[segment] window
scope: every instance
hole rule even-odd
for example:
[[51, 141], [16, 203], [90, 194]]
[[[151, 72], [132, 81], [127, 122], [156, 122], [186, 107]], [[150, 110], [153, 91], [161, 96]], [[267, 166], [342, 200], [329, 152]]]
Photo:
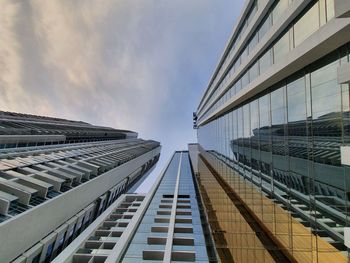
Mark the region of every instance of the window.
[[272, 57], [271, 50], [269, 50], [260, 58], [259, 62], [260, 72], [260, 74], [263, 74], [272, 64]]
[[304, 77], [298, 79], [287, 84], [287, 90], [288, 112], [288, 122], [304, 121], [306, 120], [306, 116], [305, 91], [305, 81]]
[[241, 81], [242, 79], [242, 88], [245, 88], [249, 83], [249, 71], [248, 71], [242, 76]]
[[249, 46], [249, 53], [253, 53], [252, 52], [257, 44], [258, 44], [258, 34], [257, 32], [251, 40], [250, 39]]
[[251, 82], [259, 76], [259, 63], [258, 61], [250, 68], [249, 72], [250, 80]]
[[51, 243], [47, 248], [46, 254], [45, 257], [45, 261], [43, 262], [47, 263], [50, 262], [51, 255], [53, 250], [53, 243]]
[[341, 113], [341, 93], [340, 86], [337, 82], [337, 72], [338, 62], [335, 62], [311, 73], [312, 102], [312, 114], [314, 119], [319, 118], [325, 118], [325, 115], [331, 113]]
[[272, 17], [270, 13], [265, 19], [258, 32], [259, 36], [259, 41], [261, 41], [261, 40], [270, 29], [272, 24], [272, 22], [271, 17]]
[[41, 254], [40, 254], [36, 256], [32, 259], [32, 263], [39, 263]]
[[273, 25], [274, 24], [280, 19], [280, 18], [285, 11], [288, 7], [288, 0], [280, 0], [276, 6], [274, 8], [272, 12]]
[[289, 35], [290, 34], [286, 33], [277, 41], [273, 48], [274, 59], [274, 63], [279, 63], [279, 62], [284, 60], [285, 59], [284, 57], [289, 51], [289, 43], [290, 45], [289, 39]]
[[294, 26], [294, 36], [295, 46], [297, 46], [300, 44], [319, 28], [319, 3], [317, 2], [311, 9], [302, 16]]

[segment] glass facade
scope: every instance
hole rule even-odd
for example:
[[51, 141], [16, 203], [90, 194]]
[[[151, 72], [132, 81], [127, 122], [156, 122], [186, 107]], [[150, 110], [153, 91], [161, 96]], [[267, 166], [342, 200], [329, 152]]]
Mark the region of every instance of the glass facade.
[[167, 249], [167, 244], [169, 241], [169, 231], [171, 231], [171, 212], [173, 200], [176, 194], [177, 176], [179, 172], [179, 182], [177, 194], [177, 203], [175, 219], [174, 232], [172, 237], [172, 244], [171, 248], [172, 258], [171, 262], [209, 262], [205, 238], [203, 232], [201, 218], [194, 185], [188, 152], [176, 152], [173, 156], [170, 162], [146, 212], [141, 221], [121, 262], [125, 263], [134, 262], [162, 262]]
[[325, 0], [311, 1], [302, 14], [281, 33], [270, 47], [269, 47], [254, 61], [249, 61], [250, 67], [242, 73], [240, 65], [247, 62], [248, 55], [253, 52], [256, 45], [261, 41], [265, 35], [281, 18], [293, 1], [284, 0], [282, 1], [276, 1], [251, 38], [243, 52], [231, 66], [223, 67], [227, 71], [221, 79], [219, 83], [214, 89], [211, 95], [207, 98], [203, 108], [199, 111], [201, 115], [199, 121], [207, 117], [228, 100], [265, 72], [271, 65], [276, 64], [284, 60], [289, 51], [300, 45], [311, 35], [334, 17], [334, 0]]
[[[248, 101], [208, 123], [198, 128], [198, 142], [215, 161], [212, 165], [233, 189], [241, 191], [237, 183], [237, 175], [246, 183], [251, 184], [258, 194], [256, 198], [268, 198], [274, 214], [264, 202], [251, 207], [265, 225], [269, 226], [272, 233], [295, 255], [303, 250], [308, 255], [303, 262], [322, 262], [321, 253], [333, 250], [322, 246], [322, 241], [315, 241], [320, 237], [340, 250], [346, 251], [344, 245], [344, 228], [349, 224], [348, 211], [350, 199], [350, 172], [348, 167], [340, 164], [340, 146], [349, 143], [349, 122], [350, 110], [349, 106], [350, 96], [348, 84], [339, 85], [337, 81], [337, 69], [340, 65], [349, 61], [349, 45], [345, 45], [337, 50], [273, 86]], [[295, 242], [299, 234], [293, 232], [296, 228], [295, 220], [311, 230], [308, 235], [310, 240], [310, 246], [299, 247]], [[288, 231], [279, 231], [277, 226], [279, 222], [276, 212], [281, 206], [289, 216], [284, 218]], [[302, 39], [315, 29], [313, 24], [302, 27], [302, 33], [297, 37], [297, 27], [295, 27], [295, 40]], [[318, 16], [313, 6], [309, 11], [311, 17]], [[287, 46], [287, 39], [285, 45], [281, 45], [281, 50]]]

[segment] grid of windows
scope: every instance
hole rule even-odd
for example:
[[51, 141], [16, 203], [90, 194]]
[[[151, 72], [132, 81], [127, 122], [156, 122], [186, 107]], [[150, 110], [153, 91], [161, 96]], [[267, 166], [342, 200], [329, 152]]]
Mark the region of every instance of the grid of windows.
[[[301, 44], [313, 33], [334, 17], [334, 0], [318, 0], [309, 5], [301, 16], [285, 30], [274, 44], [269, 47], [257, 60], [250, 63], [251, 65], [246, 71], [242, 72], [240, 66], [243, 62], [242, 55], [247, 53], [244, 57], [248, 57], [249, 44], [246, 49], [238, 59], [235, 64], [227, 68], [228, 72], [210, 97], [203, 108], [199, 112], [199, 122], [207, 117], [227, 101], [259, 76], [266, 72], [269, 67], [281, 61], [283, 61], [288, 52]], [[288, 0], [284, 1], [278, 1], [276, 5], [267, 16], [261, 26], [264, 32], [272, 27], [274, 21], [282, 15], [288, 8]], [[256, 42], [254, 36], [251, 41]], [[260, 31], [255, 32], [258, 36]], [[257, 39], [263, 39], [261, 37]], [[239, 71], [239, 77], [237, 74]]]
[[[189, 158], [188, 152], [176, 152], [167, 168], [161, 181], [135, 233], [121, 262], [125, 263], [132, 262], [164, 262], [166, 253], [170, 253], [171, 262], [209, 262], [204, 234], [203, 235], [202, 223], [196, 196]], [[175, 193], [176, 184], [178, 172], [179, 172], [178, 193]], [[177, 202], [173, 203], [176, 195]], [[169, 233], [171, 234], [171, 241], [169, 238]], [[167, 246], [171, 243], [171, 247]]]
[[128, 195], [124, 197], [122, 202], [117, 206], [95, 230], [92, 234], [81, 246], [75, 253], [73, 257], [73, 263], [105, 262], [112, 251], [114, 247], [118, 246], [118, 242], [140, 206], [145, 196], [137, 195]]
[[349, 167], [340, 165], [340, 145], [349, 143], [349, 85], [338, 85], [337, 80], [337, 69], [341, 64], [349, 61], [347, 46], [345, 46], [309, 66], [242, 105], [207, 124], [199, 127], [198, 132], [198, 141], [207, 150], [227, 164], [229, 168], [217, 168], [229, 178], [231, 168], [275, 201], [282, 203], [285, 209], [306, 226], [311, 228], [313, 232], [321, 236], [338, 249], [345, 250], [343, 243], [343, 229], [349, 222], [348, 214], [350, 197]]
[[241, 176], [221, 158], [213, 153], [209, 153], [200, 149], [200, 156], [198, 160], [199, 182], [201, 194], [204, 198], [204, 202], [219, 256], [223, 262], [310, 262], [327, 263], [332, 261], [337, 262], [347, 262], [347, 258], [333, 246], [317, 235], [302, 224], [292, 213], [286, 212], [285, 207], [289, 205], [277, 200], [282, 193], [277, 190], [272, 194], [260, 191], [253, 182]]
[[[152, 141], [144, 141], [140, 139], [85, 143], [75, 144], [68, 144], [64, 146], [48, 146], [41, 149], [31, 151], [27, 149], [25, 151], [8, 154], [0, 155], [0, 222], [4, 221], [46, 201], [74, 188], [88, 181], [149, 151], [159, 146], [159, 143]], [[126, 188], [130, 187], [137, 177], [144, 173], [151, 165], [145, 165], [129, 178]]]
[[[109, 207], [117, 200], [119, 196], [132, 186], [138, 176], [142, 176], [158, 161], [158, 156], [148, 162], [143, 166], [132, 173], [126, 178], [122, 180], [98, 198], [91, 204], [60, 226], [54, 231], [49, 234], [33, 247], [44, 244], [36, 250], [37, 256], [41, 259], [40, 262], [51, 262], [59, 254], [96, 219]], [[113, 247], [113, 242], [119, 238], [110, 238], [102, 236], [100, 239], [93, 237], [89, 239], [90, 241], [85, 243], [85, 248], [78, 251], [74, 257], [74, 262], [86, 262], [93, 258], [102, 262], [107, 256], [110, 251]], [[124, 200], [113, 213], [117, 214], [124, 213], [121, 215], [111, 215], [99, 230], [107, 230], [106, 226], [112, 226], [114, 220], [119, 230], [125, 227], [125, 222], [130, 218], [130, 213], [138, 206], [145, 196], [123, 196]], [[13, 262], [17, 262], [26, 255], [27, 260], [29, 256], [33, 254], [27, 251]], [[94, 257], [94, 254], [98, 254], [101, 256]], [[97, 175], [93, 175], [90, 179], [94, 178]], [[42, 202], [46, 201], [43, 197]], [[115, 233], [110, 234], [114, 237]]]

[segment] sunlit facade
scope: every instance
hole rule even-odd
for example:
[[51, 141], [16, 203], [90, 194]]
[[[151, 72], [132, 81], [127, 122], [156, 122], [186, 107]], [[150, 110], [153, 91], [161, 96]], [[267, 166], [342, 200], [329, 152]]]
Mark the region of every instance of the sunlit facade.
[[222, 257], [226, 260], [231, 257], [236, 262], [347, 262], [348, 253], [347, 240], [347, 228], [349, 224], [350, 178], [348, 147], [350, 142], [350, 94], [349, 90], [350, 74], [349, 58], [350, 48], [350, 1], [339, 0], [300, 1], [296, 0], [274, 1], [247, 1], [238, 23], [209, 84], [194, 115], [194, 126], [197, 130], [200, 157], [198, 163], [199, 182], [202, 193], [210, 204], [206, 211], [215, 211], [210, 216], [218, 222], [217, 227], [223, 231], [224, 241], [215, 244], [230, 251]]

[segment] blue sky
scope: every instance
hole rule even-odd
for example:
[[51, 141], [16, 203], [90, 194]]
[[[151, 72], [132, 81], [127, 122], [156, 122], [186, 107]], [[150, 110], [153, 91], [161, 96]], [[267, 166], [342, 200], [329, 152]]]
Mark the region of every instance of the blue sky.
[[187, 148], [187, 143], [196, 141], [196, 135], [192, 127], [192, 113], [196, 108], [226, 44], [243, 4], [243, 0], [126, 0], [122, 1], [112, 0], [49, 0], [23, 1], [5, 0], [1, 2], [0, 17], [0, 100], [1, 110], [31, 113], [86, 121], [95, 124], [137, 131], [141, 138], [159, 140], [163, 145], [161, 160], [153, 173], [140, 188], [140, 192], [146, 192], [168, 158], [169, 159], [173, 151]]

